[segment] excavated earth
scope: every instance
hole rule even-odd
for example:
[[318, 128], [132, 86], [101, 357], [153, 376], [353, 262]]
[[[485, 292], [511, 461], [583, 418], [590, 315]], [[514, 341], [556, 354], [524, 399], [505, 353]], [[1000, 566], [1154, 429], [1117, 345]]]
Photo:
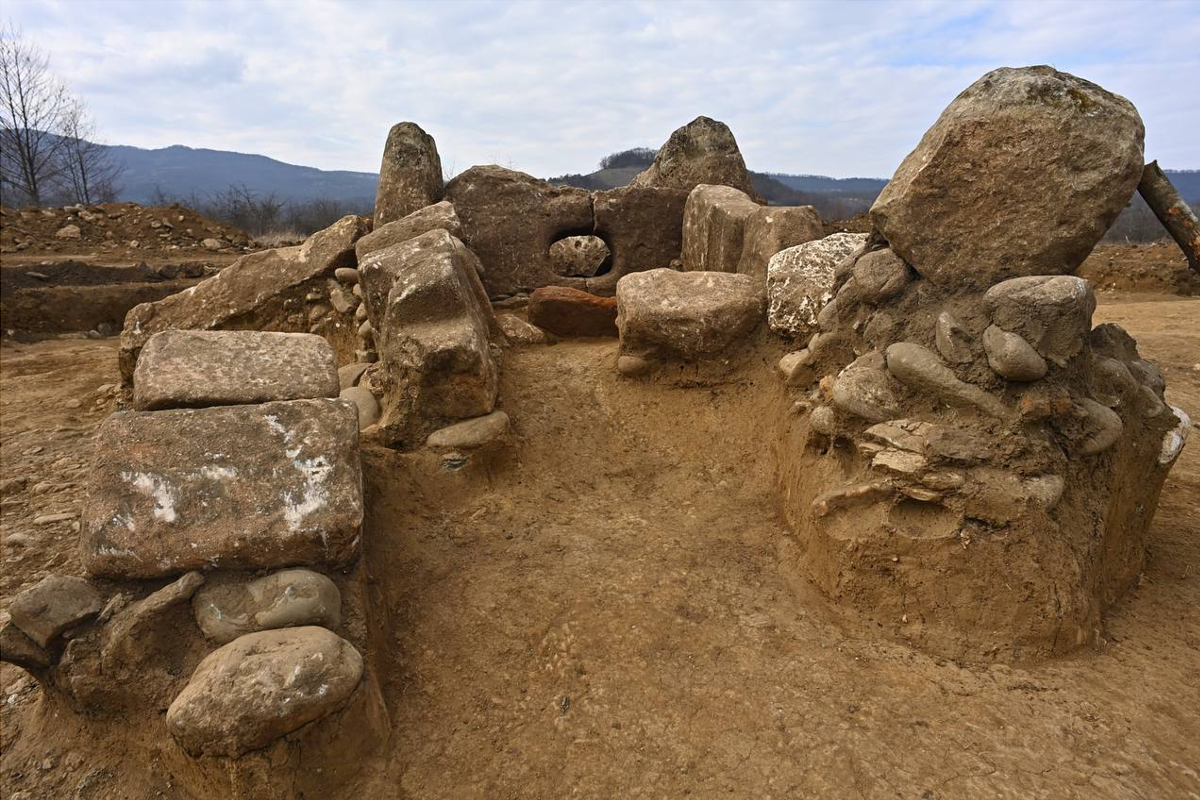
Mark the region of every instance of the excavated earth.
[[[682, 388], [617, 379], [615, 340], [576, 340], [506, 352], [500, 405], [512, 416], [517, 444], [503, 455], [454, 468], [435, 457], [366, 446], [363, 463], [368, 507], [360, 577], [366, 580], [368, 658], [390, 712], [390, 741], [370, 760], [350, 749], [328, 753], [359, 775], [335, 796], [425, 798], [703, 797], [1182, 798], [1200, 796], [1200, 520], [1200, 447], [1187, 447], [1171, 472], [1151, 532], [1149, 557], [1142, 581], [1107, 616], [1100, 645], [1040, 665], [980, 666], [930, 658], [830, 610], [818, 593], [783, 567], [795, 556], [773, 495], [773, 444], [788, 402], [772, 367], [780, 348], [764, 344], [733, 380], [717, 386]], [[0, 601], [49, 573], [81, 574], [76, 528], [94, 428], [114, 406], [117, 341], [61, 337], [0, 346], [3, 550]], [[197, 794], [161, 716], [91, 720], [52, 704], [24, 671], [2, 665], [2, 792], [5, 798], [218, 798], [229, 790]], [[1168, 400], [1200, 421], [1200, 301], [1172, 295], [1102, 295], [1096, 320], [1123, 324], [1167, 377]]]

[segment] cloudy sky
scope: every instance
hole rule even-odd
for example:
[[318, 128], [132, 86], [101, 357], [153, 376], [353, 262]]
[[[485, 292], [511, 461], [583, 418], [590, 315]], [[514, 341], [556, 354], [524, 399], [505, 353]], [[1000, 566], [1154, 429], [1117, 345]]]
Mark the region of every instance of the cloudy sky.
[[499, 163], [542, 176], [591, 170], [601, 155], [632, 146], [659, 146], [676, 127], [703, 113], [729, 123], [752, 169], [839, 176], [888, 176], [955, 94], [993, 67], [1047, 63], [1097, 82], [1133, 100], [1147, 124], [1147, 156], [1174, 168], [1200, 168], [1200, 0], [994, 2], [990, 0], [881, 0], [877, 2], [736, 2], [557, 0], [390, 2], [344, 0], [7, 0], [0, 12], [51, 55], [52, 66], [88, 103], [107, 142], [147, 147], [178, 144], [265, 154], [286, 161], [329, 169], [376, 170], [388, 126], [400, 120], [415, 120], [436, 138], [448, 174], [478, 163]]

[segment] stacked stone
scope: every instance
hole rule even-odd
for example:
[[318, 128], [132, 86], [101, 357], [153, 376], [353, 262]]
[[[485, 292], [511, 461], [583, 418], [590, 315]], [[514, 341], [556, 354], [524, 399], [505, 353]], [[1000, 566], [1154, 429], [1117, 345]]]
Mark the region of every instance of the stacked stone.
[[797, 439], [783, 477], [788, 514], [807, 555], [800, 568], [833, 598], [932, 650], [963, 659], [1019, 658], [1061, 652], [1095, 638], [1102, 609], [1136, 580], [1145, 556], [1145, 536], [1163, 480], [1187, 433], [1185, 414], [1164, 404], [1162, 375], [1138, 355], [1135, 341], [1116, 325], [1091, 326], [1095, 298], [1087, 281], [1071, 275], [1132, 196], [1142, 170], [1142, 123], [1130, 102], [1049, 66], [991, 72], [956, 98], [901, 166], [870, 212], [875, 231], [835, 268], [826, 298], [802, 293], [809, 303], [781, 302], [777, 330], [802, 337], [816, 323], [806, 347], [782, 358], [779, 368], [791, 390], [807, 394], [792, 432]]

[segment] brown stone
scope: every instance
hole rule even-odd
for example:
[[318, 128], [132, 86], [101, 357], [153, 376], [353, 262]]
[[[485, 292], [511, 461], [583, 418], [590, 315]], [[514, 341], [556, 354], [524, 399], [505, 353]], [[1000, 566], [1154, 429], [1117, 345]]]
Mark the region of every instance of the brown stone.
[[591, 231], [593, 227], [591, 200], [586, 190], [551, 184], [523, 173], [496, 166], [476, 166], [457, 176], [446, 186], [446, 198], [453, 203], [462, 225], [462, 239], [478, 256], [484, 269], [483, 281], [489, 296], [507, 295], [547, 285], [562, 284], [565, 279], [555, 274], [550, 254], [551, 245], [564, 236]]
[[727, 186], [702, 184], [692, 190], [684, 208], [682, 265], [685, 271], [736, 272], [742, 256], [744, 232], [747, 219], [762, 207], [743, 192]]
[[778, 206], [759, 207], [747, 217], [744, 224], [742, 252], [736, 271], [766, 278], [769, 260], [776, 254], [785, 249], [822, 238], [823, 230], [820, 218], [813, 206], [782, 207]]
[[430, 431], [458, 420], [485, 415], [493, 409], [496, 397], [498, 372], [489, 348], [492, 335], [500, 336], [478, 275], [477, 260], [468, 248], [444, 230], [435, 230], [403, 243], [371, 253], [359, 266], [369, 318], [378, 334], [379, 365], [371, 374], [372, 386], [380, 400], [381, 416], [378, 425], [383, 442], [396, 446], [417, 446]]
[[92, 574], [121, 578], [151, 578], [197, 569], [252, 569], [298, 565], [344, 565], [357, 557], [363, 508], [355, 408], [344, 400], [320, 399], [198, 409], [115, 413], [97, 429], [94, 461], [82, 525], [85, 564]]
[[1094, 84], [1046, 66], [992, 70], [958, 95], [900, 166], [871, 209], [872, 221], [894, 250], [919, 273], [936, 284], [984, 287], [1017, 276], [1071, 273], [1078, 267], [1129, 201], [1142, 175], [1144, 127], [1131, 102]]
[[192, 755], [238, 756], [264, 746], [343, 707], [360, 683], [363, 672], [363, 660], [353, 645], [324, 628], [310, 626], [252, 633], [241, 637], [211, 653], [197, 666], [188, 684], [170, 706], [166, 716], [167, 725], [176, 740]]
[[415, 211], [404, 217], [377, 227], [357, 241], [355, 248], [358, 261], [362, 261], [371, 252], [404, 242], [432, 230], [443, 229], [458, 238], [462, 239], [462, 227], [453, 205], [448, 201], [443, 200]]
[[667, 142], [658, 150], [653, 164], [633, 179], [630, 186], [666, 187], [690, 191], [700, 184], [725, 185], [741, 190], [753, 198], [757, 198], [742, 156], [732, 132], [723, 122], [701, 116], [672, 133]]
[[374, 215], [375, 228], [400, 219], [422, 208], [440, 200], [443, 192], [443, 180], [441, 164], [434, 139], [412, 121], [395, 124], [389, 131], [382, 158]]
[[234, 329], [308, 332], [309, 322], [298, 312], [304, 308], [305, 296], [315, 288], [324, 288], [325, 280], [335, 268], [354, 265], [354, 245], [370, 224], [368, 219], [350, 215], [324, 230], [311, 235], [303, 245], [248, 254], [205, 281], [155, 302], [137, 305], [126, 316], [119, 357], [122, 374], [128, 380], [132, 378], [138, 355], [152, 334], [171, 329], [202, 330]]
[[14, 624], [42, 648], [48, 647], [66, 630], [99, 613], [102, 603], [99, 594], [86, 580], [73, 576], [50, 575], [18, 594], [8, 606], [8, 611]]
[[688, 195], [688, 190], [659, 187], [641, 187], [630, 186], [594, 193], [595, 234], [608, 241], [611, 251], [611, 267], [608, 272], [588, 279], [585, 288], [591, 293], [610, 294], [614, 292], [617, 281], [626, 274], [667, 267], [681, 257], [684, 208]]
[[529, 322], [541, 328], [561, 336], [601, 337], [618, 335], [616, 323], [617, 301], [611, 297], [602, 297], [569, 287], [541, 287], [531, 294], [528, 309]]
[[134, 407], [139, 410], [240, 404], [336, 396], [339, 388], [336, 358], [333, 351], [323, 338], [312, 334], [247, 331], [190, 331], [174, 330], [161, 332], [151, 337], [140, 354], [134, 376]]

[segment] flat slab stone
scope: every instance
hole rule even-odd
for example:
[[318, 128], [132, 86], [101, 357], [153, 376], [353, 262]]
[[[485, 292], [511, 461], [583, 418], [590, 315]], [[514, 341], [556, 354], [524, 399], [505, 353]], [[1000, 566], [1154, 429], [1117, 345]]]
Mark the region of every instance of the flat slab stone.
[[336, 357], [330, 345], [321, 337], [313, 334], [248, 331], [198, 331], [172, 330], [154, 334], [142, 349], [134, 375], [134, 407], [139, 410], [243, 404], [337, 396], [339, 387]]
[[91, 574], [122, 578], [152, 578], [198, 569], [253, 569], [300, 565], [344, 565], [357, 557], [363, 508], [356, 411], [352, 403], [334, 399], [312, 399], [239, 406], [147, 412], [117, 412], [102, 423], [96, 434], [94, 460], [82, 526], [84, 560]]

